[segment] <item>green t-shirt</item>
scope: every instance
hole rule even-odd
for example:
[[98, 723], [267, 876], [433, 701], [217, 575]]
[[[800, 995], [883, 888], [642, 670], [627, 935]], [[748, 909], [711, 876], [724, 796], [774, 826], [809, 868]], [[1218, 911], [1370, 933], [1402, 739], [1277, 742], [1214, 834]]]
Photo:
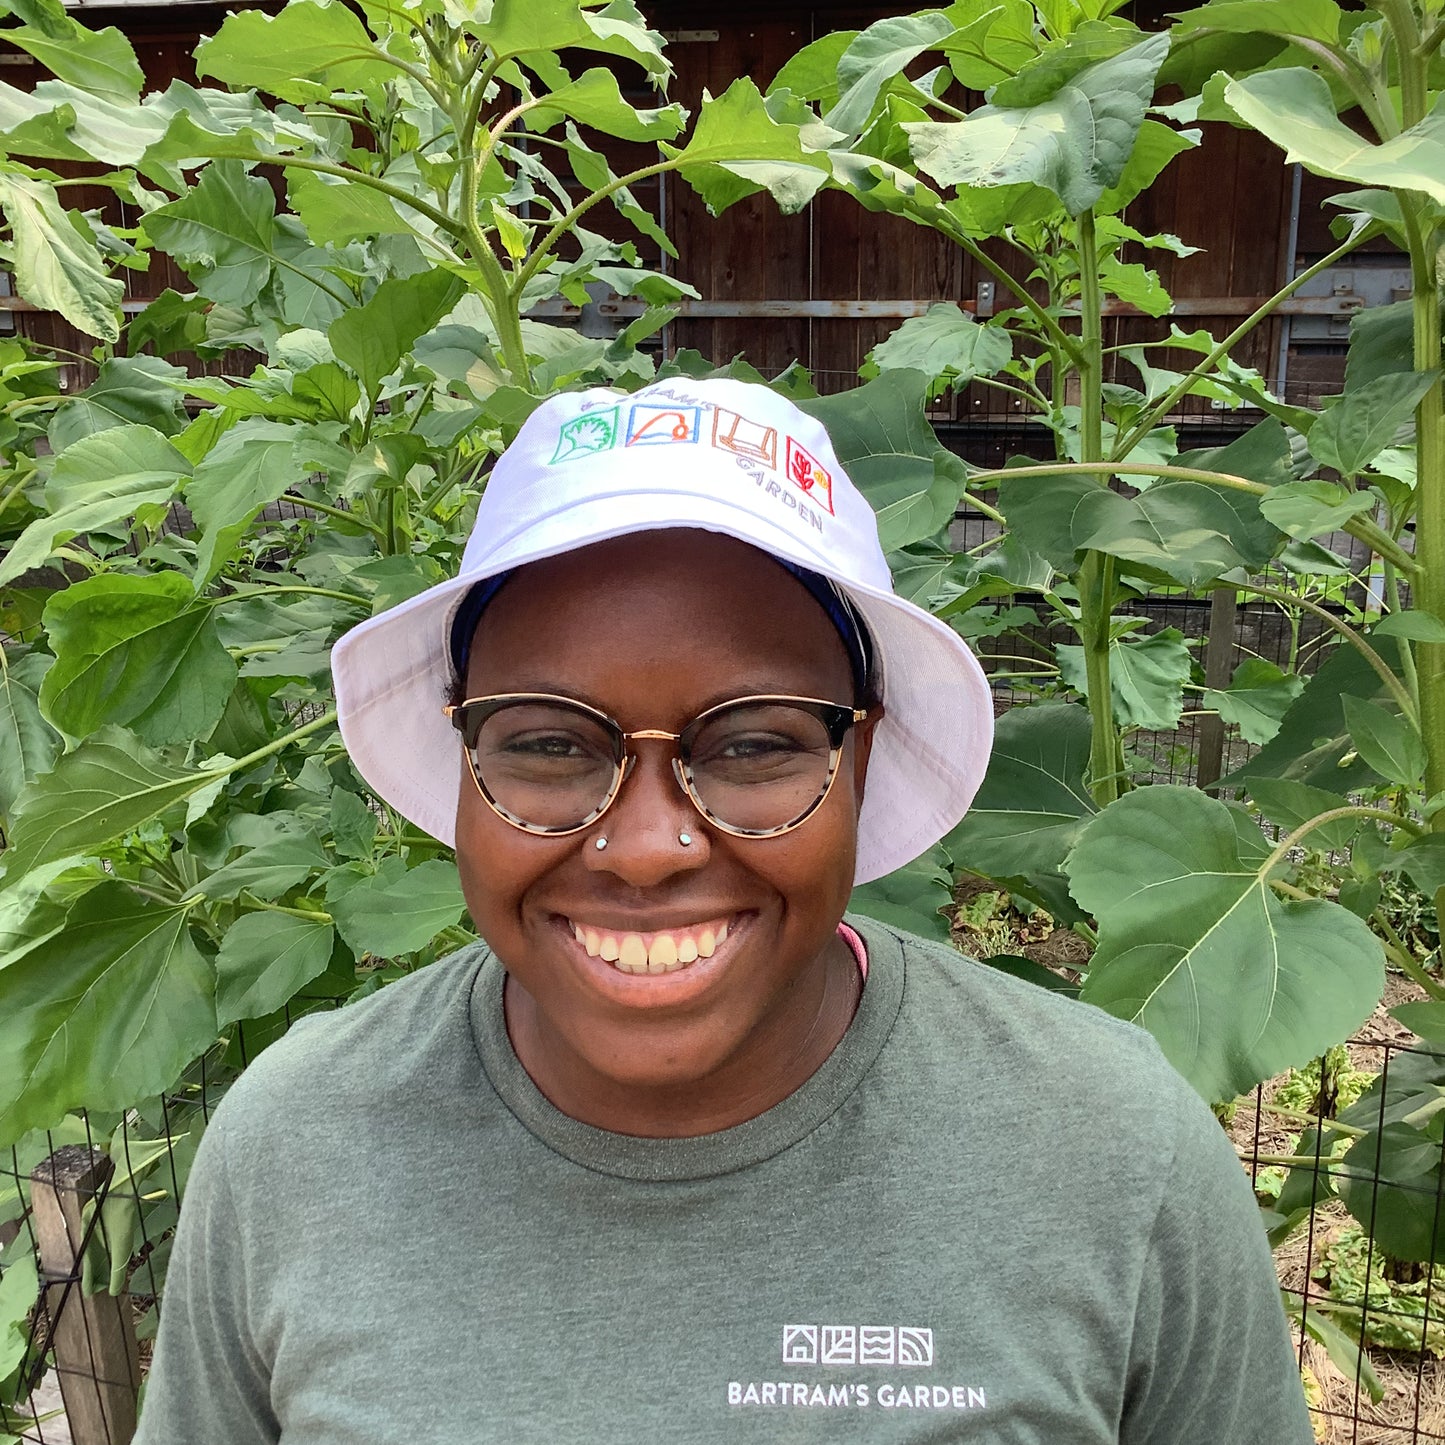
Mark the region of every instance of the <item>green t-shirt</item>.
[[1311, 1445], [1312, 1437], [1271, 1263], [1247, 1180], [1215, 1120], [1140, 1030], [871, 921], [855, 918], [871, 963], [858, 1014], [835, 1052], [802, 1088], [762, 1116], [716, 1135], [665, 1141], [608, 1134], [559, 1114], [518, 1064], [504, 1031], [501, 968], [481, 946], [466, 950], [337, 1013], [307, 1020], [253, 1064], [219, 1108], [202, 1143], [181, 1218], [137, 1445], [523, 1445], [868, 1440], [1034, 1445]]

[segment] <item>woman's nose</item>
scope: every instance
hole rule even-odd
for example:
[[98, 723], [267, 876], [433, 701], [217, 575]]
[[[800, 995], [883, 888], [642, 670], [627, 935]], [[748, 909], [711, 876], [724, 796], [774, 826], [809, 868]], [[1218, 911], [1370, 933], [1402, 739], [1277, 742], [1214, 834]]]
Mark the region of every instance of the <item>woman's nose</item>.
[[[645, 743], [635, 749], [632, 764], [611, 807], [586, 835], [585, 862], [595, 871], [608, 871], [634, 887], [652, 887], [679, 872], [696, 870], [708, 861], [711, 846], [703, 819], [680, 784], [672, 765], [671, 747], [657, 743]], [[606, 848], [598, 848], [597, 839], [606, 838]]]

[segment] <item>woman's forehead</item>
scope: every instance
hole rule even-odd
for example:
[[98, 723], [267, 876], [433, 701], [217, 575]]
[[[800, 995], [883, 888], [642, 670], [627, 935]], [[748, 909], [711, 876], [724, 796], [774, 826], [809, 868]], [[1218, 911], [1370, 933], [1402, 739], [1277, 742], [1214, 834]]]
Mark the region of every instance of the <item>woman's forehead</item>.
[[687, 668], [726, 669], [729, 675], [712, 679], [725, 689], [733, 674], [738, 680], [777, 677], [772, 687], [828, 686], [829, 695], [851, 688], [851, 667], [837, 630], [809, 591], [767, 554], [734, 539], [691, 529], [632, 534], [523, 567], [498, 593], [483, 614], [472, 642], [471, 683], [518, 686], [514, 674], [571, 673], [584, 680], [624, 667], [655, 677]]

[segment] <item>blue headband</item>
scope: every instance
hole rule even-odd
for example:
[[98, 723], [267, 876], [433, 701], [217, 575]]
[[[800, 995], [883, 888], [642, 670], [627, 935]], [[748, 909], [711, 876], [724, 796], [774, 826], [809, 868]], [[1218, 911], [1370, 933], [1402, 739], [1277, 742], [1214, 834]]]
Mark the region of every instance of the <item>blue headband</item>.
[[[834, 583], [820, 574], [773, 555], [775, 562], [802, 584], [826, 614], [838, 633], [847, 651], [854, 684], [855, 702], [861, 704], [867, 699], [872, 669], [872, 645], [866, 626], [851, 602]], [[465, 679], [472, 639], [482, 615], [497, 594], [515, 574], [516, 568], [484, 579], [468, 591], [453, 618], [450, 635], [450, 653], [456, 677]]]

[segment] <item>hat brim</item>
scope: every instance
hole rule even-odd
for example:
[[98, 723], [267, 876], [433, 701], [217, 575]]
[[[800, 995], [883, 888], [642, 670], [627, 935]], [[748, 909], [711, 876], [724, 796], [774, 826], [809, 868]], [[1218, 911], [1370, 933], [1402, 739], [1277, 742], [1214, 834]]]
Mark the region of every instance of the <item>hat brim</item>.
[[855, 883], [869, 882], [910, 862], [947, 834], [960, 821], [981, 784], [993, 740], [993, 705], [987, 678], [969, 648], [948, 626], [893, 594], [842, 578], [801, 533], [794, 535], [716, 497], [690, 497], [684, 516], [675, 493], [633, 493], [625, 525], [605, 497], [585, 497], [527, 533], [526, 544], [492, 556], [485, 570], [465, 572], [360, 625], [341, 638], [331, 653], [341, 734], [355, 766], [372, 791], [428, 834], [452, 846], [464, 762], [458, 735], [443, 712], [452, 681], [448, 642], [451, 618], [467, 591], [486, 576], [633, 532], [693, 527], [727, 535], [830, 577], [852, 598], [868, 625], [883, 677], [885, 713], [874, 738], [859, 825]]

